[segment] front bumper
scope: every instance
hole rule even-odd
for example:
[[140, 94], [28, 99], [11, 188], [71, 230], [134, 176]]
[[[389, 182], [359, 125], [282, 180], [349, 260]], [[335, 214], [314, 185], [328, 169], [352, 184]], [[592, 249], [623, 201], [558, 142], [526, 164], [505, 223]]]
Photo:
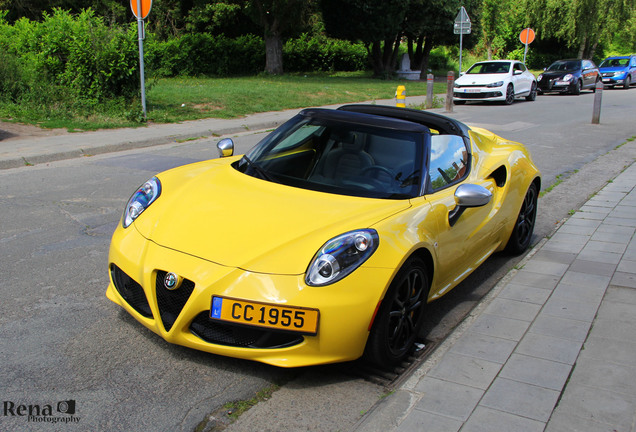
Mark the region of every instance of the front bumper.
[[[241, 269], [226, 267], [189, 255], [159, 246], [140, 235], [133, 225], [127, 229], [118, 228], [113, 236], [109, 257], [110, 282], [106, 294], [108, 298], [122, 307], [138, 321], [168, 342], [215, 354], [258, 361], [282, 367], [294, 367], [354, 360], [362, 355], [368, 337], [370, 324], [379, 301], [392, 275], [392, 270], [362, 267], [339, 282], [325, 287], [310, 287], [304, 284], [304, 275], [276, 275], [252, 273]], [[236, 298], [257, 302], [318, 309], [320, 313], [317, 335], [310, 335], [229, 324], [209, 319], [212, 295]], [[166, 272], [172, 272], [184, 278], [179, 289], [168, 292], [161, 286]]]
[[539, 82], [537, 88], [539, 92], [546, 93], [555, 92], [562, 93], [566, 93], [571, 92], [575, 89], [576, 81], [567, 82], [556, 79], [550, 80], [543, 80]]
[[623, 84], [625, 80], [625, 75], [617, 76], [611, 75], [613, 76], [602, 76], [601, 80], [604, 85], [623, 85]]
[[501, 101], [505, 100], [505, 91], [502, 89], [482, 87], [461, 87], [459, 88], [454, 88], [453, 95], [453, 100], [470, 100], [493, 101]]

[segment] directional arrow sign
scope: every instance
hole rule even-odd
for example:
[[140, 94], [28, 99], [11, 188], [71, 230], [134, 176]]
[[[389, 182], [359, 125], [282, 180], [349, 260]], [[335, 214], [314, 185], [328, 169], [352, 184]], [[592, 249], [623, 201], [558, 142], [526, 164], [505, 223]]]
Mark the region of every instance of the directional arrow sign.
[[470, 22], [464, 23], [459, 23], [455, 22], [454, 25], [454, 34], [470, 34], [471, 32], [471, 24]]

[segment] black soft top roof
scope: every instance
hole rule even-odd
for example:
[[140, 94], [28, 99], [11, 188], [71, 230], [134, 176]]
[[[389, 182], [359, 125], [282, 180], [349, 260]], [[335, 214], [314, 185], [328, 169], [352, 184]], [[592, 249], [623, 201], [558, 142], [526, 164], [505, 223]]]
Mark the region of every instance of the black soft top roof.
[[469, 127], [462, 123], [454, 119], [442, 115], [420, 110], [387, 106], [362, 104], [354, 104], [352, 105], [345, 105], [338, 108], [340, 110], [362, 113], [403, 120], [416, 123], [436, 130], [441, 134], [459, 135], [469, 139]]
[[422, 132], [431, 134], [429, 128], [424, 124], [409, 121], [395, 117], [383, 116], [374, 113], [358, 112], [351, 110], [338, 110], [319, 108], [309, 108], [301, 111], [299, 114], [305, 116], [355, 124], [372, 126], [381, 128], [401, 131], [422, 133]]

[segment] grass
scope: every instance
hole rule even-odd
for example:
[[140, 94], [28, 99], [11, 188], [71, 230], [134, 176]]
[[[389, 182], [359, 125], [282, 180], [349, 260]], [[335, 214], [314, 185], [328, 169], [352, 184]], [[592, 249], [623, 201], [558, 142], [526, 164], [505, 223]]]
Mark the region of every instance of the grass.
[[[397, 86], [405, 84], [407, 107], [409, 103], [409, 96], [426, 95], [426, 81], [381, 80], [372, 78], [369, 72], [287, 74], [280, 76], [261, 75], [257, 76], [222, 78], [188, 77], [153, 79], [147, 79], [146, 104], [148, 122], [161, 123], [171, 123], [208, 118], [235, 118], [255, 113], [307, 107], [368, 101], [394, 98]], [[14, 103], [0, 100], [0, 120], [31, 124], [46, 128], [64, 128], [71, 132], [76, 132], [108, 128], [144, 126], [141, 104], [138, 100], [131, 105], [125, 106], [121, 101], [76, 109], [72, 100], [58, 104], [65, 108]], [[446, 82], [435, 84], [434, 93], [446, 93]]]
[[[289, 74], [281, 76], [268, 76], [221, 78], [181, 78], [161, 79], [154, 82], [147, 95], [148, 120], [155, 122], [174, 122], [207, 118], [234, 118], [254, 113], [276, 111], [313, 106], [318, 106], [394, 98], [397, 85], [406, 85], [407, 103], [409, 95], [426, 95], [426, 82], [412, 81], [405, 83], [401, 81], [372, 79], [367, 73], [357, 73], [309, 74]], [[435, 93], [445, 92], [445, 84], [435, 84]]]
[[268, 387], [257, 392], [255, 396], [248, 400], [243, 400], [226, 403], [223, 407], [227, 412], [228, 417], [235, 420], [248, 410], [260, 402], [269, 399], [275, 391], [279, 389], [279, 385], [273, 384]]

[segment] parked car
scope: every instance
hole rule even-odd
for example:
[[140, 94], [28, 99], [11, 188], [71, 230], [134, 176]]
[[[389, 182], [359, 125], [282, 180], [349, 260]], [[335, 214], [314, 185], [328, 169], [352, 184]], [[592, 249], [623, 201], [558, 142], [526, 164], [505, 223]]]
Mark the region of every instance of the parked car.
[[541, 74], [537, 78], [539, 94], [552, 92], [565, 93], [576, 95], [580, 94], [581, 90], [588, 89], [595, 93], [596, 84], [600, 79], [600, 73], [598, 68], [591, 60], [573, 59], [566, 59], [554, 62]]
[[605, 58], [599, 67], [602, 81], [605, 86], [613, 87], [620, 84], [625, 90], [629, 88], [631, 84], [636, 83], [636, 55], [630, 55], [628, 56], [618, 56]]
[[109, 255], [110, 282], [105, 295], [138, 321], [171, 343], [221, 355], [254, 360], [285, 367], [293, 367], [353, 360], [362, 356], [379, 366], [396, 365], [410, 353], [427, 313], [428, 303], [446, 294], [497, 250], [519, 255], [531, 244], [541, 177], [524, 146], [447, 117], [423, 111], [371, 105], [347, 105], [336, 110], [306, 109], [272, 132], [244, 156], [233, 156], [233, 140], [225, 139], [216, 144], [224, 157], [183, 166], [155, 175], [134, 192], [113, 235]]
[[495, 60], [475, 63], [461, 76], [455, 81], [454, 86], [453, 100], [456, 105], [463, 104], [467, 101], [501, 101], [507, 104], [512, 104], [516, 98], [525, 97], [529, 102], [536, 99], [537, 82], [533, 74], [529, 72], [522, 62], [511, 60]]

